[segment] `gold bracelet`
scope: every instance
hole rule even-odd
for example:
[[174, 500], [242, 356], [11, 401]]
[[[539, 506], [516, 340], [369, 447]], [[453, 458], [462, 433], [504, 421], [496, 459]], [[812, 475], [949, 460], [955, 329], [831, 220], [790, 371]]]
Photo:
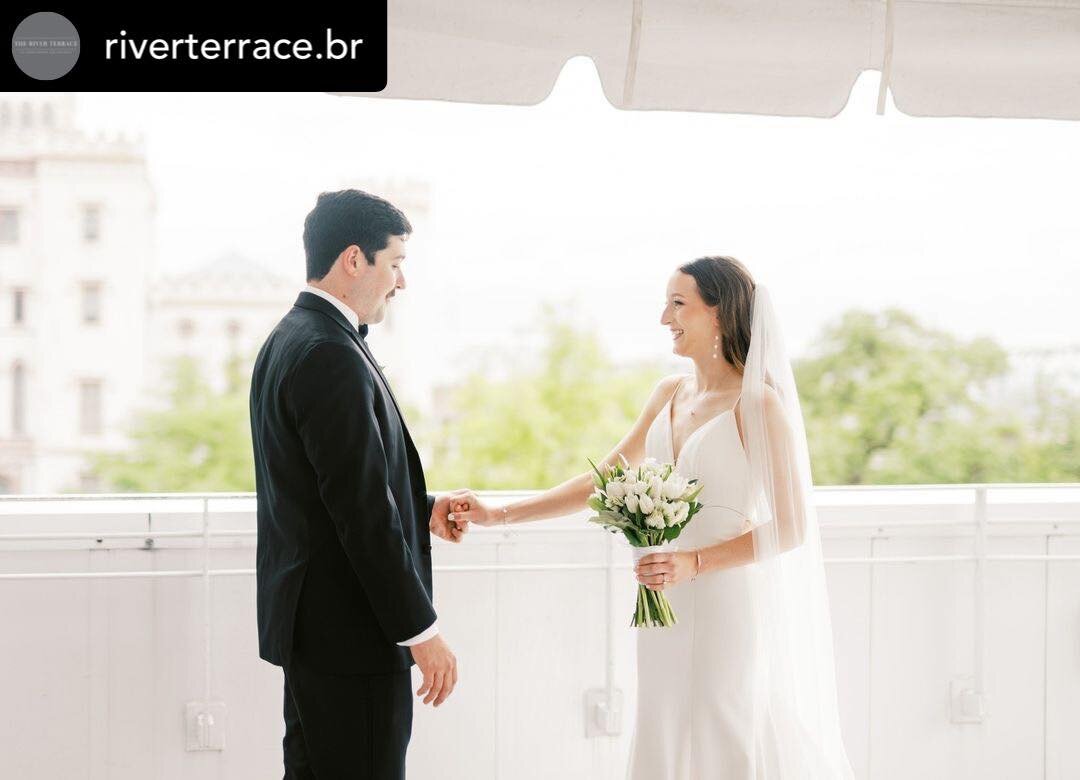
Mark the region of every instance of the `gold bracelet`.
[[691, 581], [694, 581], [700, 572], [701, 563], [700, 554], [700, 550], [695, 550], [695, 559], [696, 563], [695, 574], [692, 576]]

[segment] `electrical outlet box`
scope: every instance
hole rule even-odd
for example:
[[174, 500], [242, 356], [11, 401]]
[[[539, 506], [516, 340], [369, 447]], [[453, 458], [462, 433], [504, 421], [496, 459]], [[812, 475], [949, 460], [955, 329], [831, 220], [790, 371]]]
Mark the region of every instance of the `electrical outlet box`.
[[225, 729], [226, 709], [224, 702], [187, 702], [186, 707], [185, 717], [186, 729], [186, 749], [190, 751], [223, 750]]
[[607, 688], [587, 690], [585, 696], [585, 730], [587, 738], [603, 736], [613, 736], [621, 734], [622, 728], [623, 695], [621, 689], [612, 689], [610, 697]]
[[987, 718], [985, 693], [974, 688], [974, 678], [960, 678], [951, 680], [950, 687], [950, 711], [951, 721], [958, 724], [971, 723], [981, 723]]

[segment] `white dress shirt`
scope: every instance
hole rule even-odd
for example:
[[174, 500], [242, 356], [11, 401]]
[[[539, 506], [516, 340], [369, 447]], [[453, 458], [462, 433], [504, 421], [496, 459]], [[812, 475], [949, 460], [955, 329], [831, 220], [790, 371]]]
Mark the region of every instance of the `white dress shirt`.
[[[336, 307], [358, 332], [360, 324], [358, 314], [337, 297], [309, 284], [305, 286], [305, 291], [316, 295], [324, 299]], [[400, 646], [412, 646], [428, 640], [438, 634], [437, 620], [426, 630], [411, 638], [401, 642], [396, 642]]]
[[309, 284], [305, 286], [305, 291], [317, 295], [332, 304], [341, 312], [357, 331], [359, 331], [359, 315], [341, 300], [333, 295], [323, 290]]

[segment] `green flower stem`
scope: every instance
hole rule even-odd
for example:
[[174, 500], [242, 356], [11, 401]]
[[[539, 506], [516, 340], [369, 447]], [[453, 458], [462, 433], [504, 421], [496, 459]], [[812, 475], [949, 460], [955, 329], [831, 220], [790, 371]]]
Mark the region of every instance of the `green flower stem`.
[[659, 600], [665, 612], [667, 621], [666, 625], [671, 626], [676, 625], [678, 621], [675, 616], [671, 606], [665, 595], [661, 592], [659, 595]]
[[662, 607], [659, 600], [659, 592], [650, 589], [651, 607], [653, 624], [661, 627], [665, 625], [665, 618]]
[[662, 592], [647, 589], [648, 610], [650, 621], [650, 625], [665, 627], [675, 625], [677, 622], [670, 604]]
[[660, 613], [663, 625], [670, 625], [669, 618], [669, 611], [666, 605], [666, 599], [661, 591], [656, 591], [656, 601], [659, 613]]

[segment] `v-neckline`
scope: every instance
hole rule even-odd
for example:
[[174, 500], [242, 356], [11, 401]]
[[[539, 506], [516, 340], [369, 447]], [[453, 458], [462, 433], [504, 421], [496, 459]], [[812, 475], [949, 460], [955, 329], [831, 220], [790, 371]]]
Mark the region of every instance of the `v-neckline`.
[[[673, 403], [674, 393], [668, 402], [666, 410], [666, 417], [668, 428], [668, 441], [669, 447], [673, 460], [673, 465], [677, 465], [681, 456], [685, 451], [687, 446], [690, 442], [699, 432], [708, 427], [717, 420], [725, 415], [734, 412], [734, 406], [711, 417], [692, 431], [685, 439], [682, 446], [677, 456], [675, 452], [673, 426], [671, 418], [673, 410]], [[739, 400], [736, 400], [736, 406]]]

